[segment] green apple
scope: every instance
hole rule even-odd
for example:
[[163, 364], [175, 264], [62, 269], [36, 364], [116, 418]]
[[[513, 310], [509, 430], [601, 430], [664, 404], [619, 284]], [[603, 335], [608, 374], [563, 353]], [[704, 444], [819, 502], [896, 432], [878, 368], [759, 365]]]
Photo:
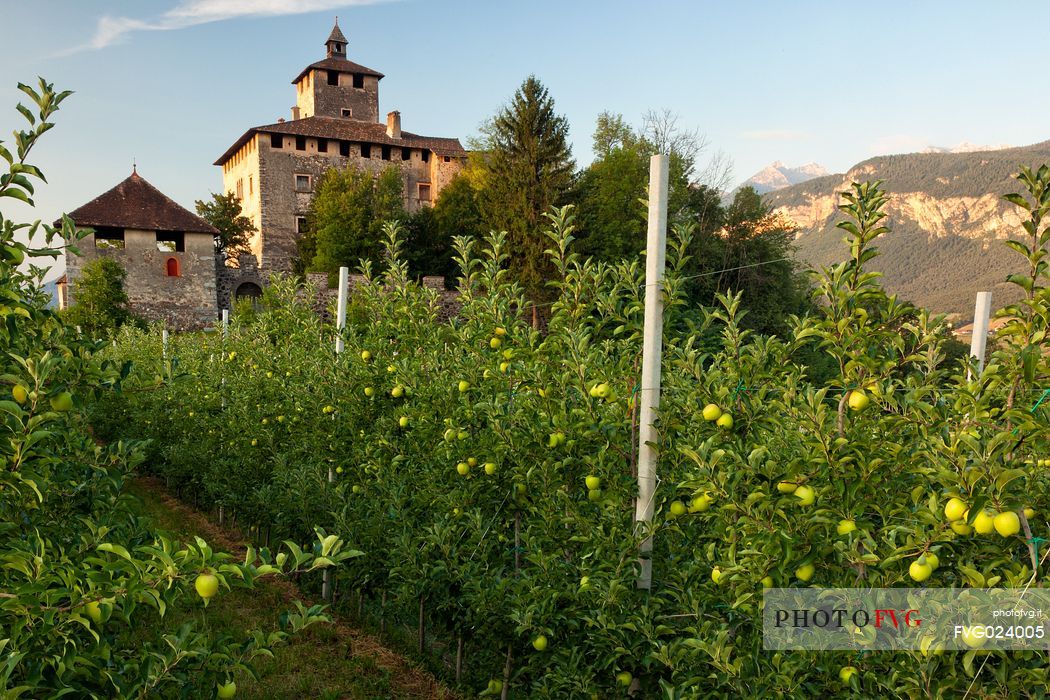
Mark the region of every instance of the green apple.
[[443, 437], [446, 442], [452, 442], [456, 437], [457, 431], [451, 428], [449, 428], [444, 432]]
[[232, 698], [236, 695], [237, 687], [234, 681], [230, 680], [223, 684], [220, 684], [217, 689], [217, 697], [223, 700], [228, 700]]
[[706, 493], [698, 496], [694, 496], [690, 501], [689, 510], [692, 513], [703, 512], [709, 509], [713, 500], [711, 496]]
[[961, 636], [964, 643], [971, 648], [976, 649], [984, 646], [987, 641], [987, 637], [983, 635], [983, 628], [981, 636], [977, 636], [976, 632], [977, 626], [965, 626], [962, 631]]
[[1002, 537], [1009, 537], [1015, 535], [1020, 532], [1021, 528], [1020, 520], [1016, 512], [1009, 511], [998, 513], [994, 518], [993, 523], [994, 528]]
[[360, 485], [355, 484], [352, 488], [352, 493], [357, 494], [358, 494], [362, 493], [363, 489]]
[[994, 523], [994, 519], [987, 510], [982, 510], [976, 517], [972, 524], [973, 528], [978, 534], [985, 535], [990, 534], [995, 528]]
[[792, 482], [782, 481], [777, 484], [777, 489], [780, 493], [787, 494], [791, 494], [795, 492], [798, 488], [799, 484]]
[[458, 473], [463, 476], [467, 476], [470, 471], [470, 466], [465, 462], [458, 463], [456, 468]]
[[368, 350], [363, 350], [360, 354], [361, 360], [367, 363], [371, 361], [372, 357], [372, 353]]
[[795, 574], [796, 578], [804, 582], [807, 582], [811, 580], [815, 572], [815, 566], [812, 564], [804, 564], [796, 569]]
[[629, 687], [633, 680], [632, 674], [626, 671], [623, 671], [616, 674], [616, 682], [620, 685], [624, 687]]
[[405, 391], [404, 387], [400, 385], [396, 385], [391, 391], [391, 396], [394, 398], [400, 398], [404, 395]]
[[502, 344], [502, 340], [498, 337], [492, 337], [489, 342], [490, 348], [494, 350], [499, 348]]
[[545, 635], [540, 635], [532, 641], [532, 645], [536, 651], [542, 652], [547, 649], [548, 645], [548, 641]]
[[722, 411], [718, 405], [712, 403], [705, 406], [702, 412], [702, 417], [707, 421], [717, 421], [722, 414]]
[[801, 506], [811, 506], [815, 501], [816, 497], [816, 493], [810, 486], [802, 485], [795, 490], [794, 494], [799, 500]]
[[510, 366], [510, 363], [506, 361], [500, 363], [500, 367], [499, 368], [501, 373], [505, 373], [509, 370]]
[[588, 500], [592, 501], [596, 501], [600, 500], [601, 496], [601, 491], [597, 489], [590, 489], [588, 492]]
[[719, 566], [712, 567], [711, 575], [711, 579], [715, 584], [719, 583], [723, 575], [722, 571]]
[[1030, 507], [1025, 507], [1023, 510], [1026, 519], [1030, 519], [1034, 517], [1036, 513], [1034, 509]]
[[57, 412], [69, 412], [73, 407], [73, 402], [72, 395], [68, 392], [62, 392], [50, 399], [50, 404], [53, 410]]
[[950, 521], [956, 521], [964, 518], [968, 509], [967, 503], [956, 497], [952, 497], [945, 506], [944, 511], [946, 518]]
[[929, 578], [933, 571], [933, 567], [930, 566], [925, 556], [921, 556], [912, 562], [909, 567], [909, 576], [915, 581], [921, 583]]
[[331, 405], [325, 405], [322, 410], [323, 414], [330, 414], [334, 412], [335, 411], [335, 407]]
[[843, 536], [855, 531], [857, 528], [855, 521], [851, 519], [844, 519], [839, 521], [836, 529], [837, 535]]
[[410, 420], [408, 416], [401, 416], [399, 419], [399, 428], [406, 428], [409, 426]]
[[90, 618], [97, 624], [101, 624], [102, 620], [102, 611], [98, 601], [90, 601], [85, 606], [85, 611]]
[[973, 528], [964, 521], [964, 518], [956, 521], [951, 522], [950, 527], [956, 534], [967, 536], [973, 534]]
[[860, 411], [866, 408], [869, 404], [870, 400], [863, 390], [858, 389], [850, 392], [848, 399], [849, 408], [854, 411]]
[[487, 688], [487, 693], [490, 695], [498, 695], [502, 692], [503, 686], [503, 682], [498, 679], [493, 679], [489, 681]]
[[858, 669], [852, 666], [841, 667], [838, 675], [841, 682], [848, 685], [853, 677], [858, 674]]
[[11, 392], [14, 399], [18, 404], [24, 404], [28, 397], [28, 391], [26, 387], [20, 384], [15, 384], [12, 388]]
[[772, 577], [768, 575], [761, 579], [761, 583], [764, 588], [771, 588], [775, 585]]
[[732, 416], [728, 413], [723, 413], [716, 421], [716, 425], [721, 428], [728, 430], [733, 427], [733, 420]]
[[588, 489], [593, 490], [600, 489], [601, 481], [600, 477], [594, 475], [590, 475], [585, 478], [585, 483]]
[[670, 503], [669, 508], [670, 515], [675, 518], [684, 515], [687, 511], [686, 505], [681, 500], [675, 500]]
[[372, 387], [365, 387], [364, 392], [365, 396], [370, 398], [374, 396], [375, 392], [374, 388]]
[[507, 332], [505, 328], [501, 327], [496, 327], [493, 333], [497, 336], [502, 337], [506, 336]]
[[465, 440], [469, 437], [469, 433], [464, 430], [459, 430], [456, 435], [457, 439], [461, 441]]
[[484, 466], [484, 470], [487, 475], [493, 475], [497, 470], [497, 464], [493, 462], [487, 462]]
[[470, 388], [470, 383], [465, 380], [460, 380], [457, 386], [459, 393], [463, 393], [467, 392]]
[[466, 461], [468, 465], [468, 466], [472, 467], [476, 466], [478, 462], [476, 458], [472, 457], [469, 457]]
[[205, 600], [209, 600], [217, 594], [219, 586], [218, 578], [214, 575], [209, 573], [199, 574], [194, 583], [195, 589], [199, 596]]
[[932, 568], [930, 569], [936, 570], [939, 566], [939, 558], [937, 554], [933, 552], [927, 552], [926, 554], [927, 564]]
[[343, 471], [343, 467], [339, 466], [340, 467], [336, 467], [335, 472], [337, 474], [342, 474], [344, 470]]

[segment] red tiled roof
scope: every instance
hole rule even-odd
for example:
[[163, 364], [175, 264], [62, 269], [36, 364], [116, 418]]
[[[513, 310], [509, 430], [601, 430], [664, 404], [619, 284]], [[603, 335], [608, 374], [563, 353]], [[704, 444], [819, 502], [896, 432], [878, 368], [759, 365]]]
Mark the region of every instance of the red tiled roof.
[[381, 79], [385, 76], [379, 72], [343, 58], [333, 57], [329, 57], [311, 64], [304, 68], [292, 82], [292, 84], [298, 83], [311, 70], [317, 69], [322, 70], [332, 70], [345, 73], [355, 73], [374, 76]]
[[69, 217], [79, 226], [106, 226], [157, 231], [219, 233], [216, 229], [203, 219], [187, 210], [169, 198], [135, 172], [128, 178], [93, 200], [69, 213]]
[[256, 132], [273, 133], [366, 143], [399, 147], [417, 148], [429, 150], [440, 156], [465, 157], [467, 153], [458, 139], [422, 136], [403, 131], [399, 140], [388, 136], [384, 124], [329, 117], [314, 116], [302, 119], [255, 127], [244, 133], [213, 165], [221, 165], [236, 153]]

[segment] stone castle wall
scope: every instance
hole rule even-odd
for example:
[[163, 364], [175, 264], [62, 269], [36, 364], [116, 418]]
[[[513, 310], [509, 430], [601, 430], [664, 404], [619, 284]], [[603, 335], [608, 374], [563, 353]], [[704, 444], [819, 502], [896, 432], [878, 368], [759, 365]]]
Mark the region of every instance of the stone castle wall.
[[[87, 235], [78, 244], [82, 257], [66, 252], [67, 304], [76, 302], [76, 286], [86, 264], [99, 257], [109, 257], [120, 263], [127, 272], [125, 287], [132, 312], [150, 321], [164, 321], [169, 327], [179, 330], [195, 329], [212, 325], [218, 316], [213, 235], [205, 233], [184, 233], [184, 252], [166, 252], [158, 250], [156, 232], [126, 229], [124, 233], [125, 248], [97, 248], [94, 234]], [[166, 269], [170, 258], [178, 263], [179, 276], [169, 276]]]

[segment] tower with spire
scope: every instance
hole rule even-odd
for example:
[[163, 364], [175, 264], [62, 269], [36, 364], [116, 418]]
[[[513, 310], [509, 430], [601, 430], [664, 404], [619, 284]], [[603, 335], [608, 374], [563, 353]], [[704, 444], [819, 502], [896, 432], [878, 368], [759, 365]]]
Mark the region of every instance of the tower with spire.
[[319, 183], [328, 170], [352, 168], [374, 174], [389, 168], [397, 168], [403, 179], [404, 207], [409, 213], [432, 205], [442, 190], [462, 168], [468, 155], [457, 138], [424, 136], [401, 129], [401, 112], [389, 111], [384, 122], [380, 121], [378, 84], [384, 75], [347, 58], [348, 39], [338, 24], [338, 17], [325, 42], [325, 57], [305, 67], [292, 82], [296, 88], [296, 102], [289, 120], [279, 119], [274, 123], [250, 128], [214, 162], [222, 168], [224, 192], [235, 193], [241, 201], [242, 212], [257, 227], [250, 246], [262, 272], [290, 271], [299, 253], [297, 241], [306, 230], [311, 201]]
[[296, 87], [296, 106], [293, 110], [293, 118], [300, 119], [315, 116], [378, 122], [379, 114], [379, 81], [385, 76], [377, 71], [349, 60], [347, 56], [348, 40], [340, 28], [337, 19], [325, 43], [327, 57], [304, 68], [292, 82]]

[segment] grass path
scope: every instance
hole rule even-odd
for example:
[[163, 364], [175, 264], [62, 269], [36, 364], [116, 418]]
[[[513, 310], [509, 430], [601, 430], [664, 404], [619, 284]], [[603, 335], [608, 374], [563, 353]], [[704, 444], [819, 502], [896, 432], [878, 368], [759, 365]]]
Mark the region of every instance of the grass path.
[[[237, 676], [238, 699], [289, 699], [317, 698], [384, 699], [392, 698], [442, 700], [456, 697], [432, 677], [401, 656], [387, 649], [374, 637], [349, 627], [335, 619], [333, 624], [316, 625], [293, 637], [290, 643], [276, 650], [274, 658], [261, 660], [256, 667], [260, 680]], [[280, 613], [291, 607], [290, 601], [298, 599], [309, 605], [312, 601], [304, 597], [292, 583], [286, 580], [266, 579], [254, 590], [235, 589], [223, 592], [213, 600], [208, 608], [206, 624], [214, 635], [225, 634], [242, 637], [245, 629], [275, 630]], [[216, 549], [244, 558], [244, 538], [233, 529], [219, 527], [205, 516], [169, 494], [158, 479], [142, 477], [131, 481], [128, 490], [140, 500], [143, 513], [152, 519], [157, 527], [181, 539], [200, 536]], [[187, 620], [201, 615], [200, 610], [186, 605], [184, 609], [171, 610], [168, 614]]]

